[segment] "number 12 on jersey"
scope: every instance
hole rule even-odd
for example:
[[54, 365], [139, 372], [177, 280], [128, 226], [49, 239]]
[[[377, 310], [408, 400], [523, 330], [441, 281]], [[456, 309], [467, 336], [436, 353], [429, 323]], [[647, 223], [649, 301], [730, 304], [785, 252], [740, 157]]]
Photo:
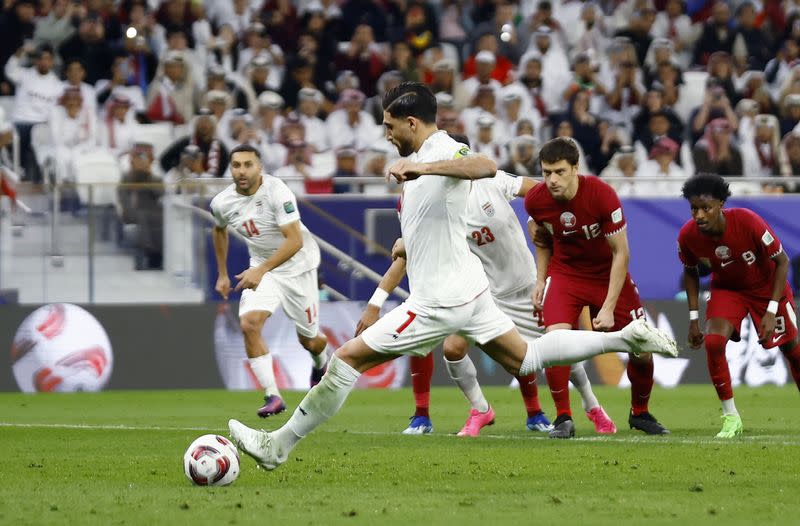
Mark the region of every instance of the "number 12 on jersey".
[[260, 233], [255, 224], [253, 219], [243, 222], [242, 225], [248, 237], [252, 237], [260, 234]]

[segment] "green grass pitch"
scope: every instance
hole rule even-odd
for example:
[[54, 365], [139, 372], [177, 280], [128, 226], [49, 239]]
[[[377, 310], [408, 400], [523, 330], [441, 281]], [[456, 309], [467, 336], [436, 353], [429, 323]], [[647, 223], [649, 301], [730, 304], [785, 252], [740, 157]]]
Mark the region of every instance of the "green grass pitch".
[[[232, 486], [220, 488], [193, 487], [183, 475], [182, 454], [192, 439], [206, 432], [227, 433], [226, 422], [232, 416], [254, 426], [272, 428], [287, 420], [289, 413], [262, 422], [253, 415], [260, 399], [258, 394], [215, 391], [133, 392], [63, 395], [0, 394], [0, 524], [193, 524], [250, 524], [282, 526], [288, 524], [552, 524], [568, 521], [572, 524], [797, 524], [800, 520], [800, 501], [795, 497], [800, 481], [800, 401], [795, 387], [737, 388], [737, 402], [745, 423], [745, 437], [727, 443], [713, 438], [720, 426], [718, 403], [710, 385], [654, 390], [652, 412], [674, 432], [669, 437], [646, 437], [626, 429], [627, 389], [597, 388], [598, 396], [621, 430], [614, 437], [598, 437], [580, 411], [579, 397], [573, 393], [578, 439], [558, 442], [524, 430], [524, 412], [518, 391], [491, 387], [486, 394], [497, 411], [497, 423], [476, 440], [453, 437], [467, 414], [467, 406], [456, 388], [433, 389], [432, 402], [433, 436], [400, 436], [413, 406], [410, 391], [355, 391], [340, 414], [301, 443], [284, 466], [273, 472], [258, 470], [250, 457], [242, 456], [241, 475]], [[291, 411], [303, 393], [286, 393]], [[543, 404], [553, 414], [548, 393], [542, 392]]]

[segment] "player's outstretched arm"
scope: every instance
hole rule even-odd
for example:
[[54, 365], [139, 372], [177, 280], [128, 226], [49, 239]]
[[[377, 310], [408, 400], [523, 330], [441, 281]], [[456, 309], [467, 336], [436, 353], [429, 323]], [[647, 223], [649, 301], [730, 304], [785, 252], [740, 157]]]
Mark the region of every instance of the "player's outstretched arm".
[[759, 332], [759, 342], [763, 344], [772, 338], [776, 325], [776, 315], [780, 300], [783, 296], [783, 292], [786, 286], [790, 264], [789, 258], [785, 252], [781, 251], [780, 253], [772, 258], [776, 265], [775, 269], [772, 296], [767, 308], [767, 312], [763, 315]]
[[380, 318], [380, 311], [383, 304], [388, 297], [399, 285], [406, 273], [406, 260], [402, 257], [397, 257], [384, 275], [370, 300], [369, 301], [360, 320], [357, 325], [355, 336], [357, 336], [367, 328], [374, 324]]
[[691, 348], [697, 349], [703, 344], [704, 336], [699, 321], [699, 291], [700, 289], [698, 268], [685, 266], [683, 274], [683, 287], [686, 292], [690, 319], [689, 325], [688, 342]]
[[215, 290], [227, 301], [231, 289], [231, 285], [227, 270], [227, 258], [229, 239], [226, 227], [215, 226], [212, 234], [212, 238], [218, 271], [218, 278], [216, 283]]
[[630, 255], [626, 229], [606, 237], [612, 252], [612, 262], [608, 289], [606, 297], [602, 306], [598, 314], [592, 321], [595, 330], [609, 330], [613, 328], [614, 324], [614, 312], [616, 304], [627, 276]]
[[527, 225], [528, 231], [535, 248], [535, 259], [537, 275], [533, 296], [534, 308], [539, 311], [543, 310], [544, 291], [545, 293], [547, 272], [552, 254], [552, 239], [546, 229], [542, 226], [537, 224], [533, 219], [529, 219]]
[[234, 290], [238, 291], [245, 288], [254, 289], [258, 286], [261, 280], [266, 273], [278, 267], [287, 261], [297, 253], [303, 246], [302, 233], [299, 220], [280, 226], [281, 233], [284, 235], [284, 240], [275, 252], [266, 260], [258, 266], [250, 268], [234, 277], [240, 281]]
[[413, 162], [406, 159], [401, 159], [393, 163], [388, 170], [388, 178], [394, 178], [399, 183], [417, 178], [423, 175], [436, 175], [470, 180], [494, 177], [497, 170], [497, 165], [495, 161], [481, 154], [471, 154], [453, 159], [425, 163]]

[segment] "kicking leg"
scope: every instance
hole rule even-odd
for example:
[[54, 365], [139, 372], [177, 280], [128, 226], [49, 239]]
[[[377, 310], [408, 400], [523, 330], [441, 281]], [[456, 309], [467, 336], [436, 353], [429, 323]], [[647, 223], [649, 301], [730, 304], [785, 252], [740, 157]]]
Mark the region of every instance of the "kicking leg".
[[551, 366], [575, 363], [603, 353], [618, 352], [657, 353], [672, 357], [678, 356], [675, 342], [661, 331], [648, 325], [642, 320], [636, 320], [620, 331], [602, 333], [585, 331], [559, 330], [551, 332], [532, 342], [528, 343], [523, 340], [516, 329], [507, 332], [480, 347], [510, 373], [524, 376]]
[[481, 428], [494, 423], [494, 412], [485, 398], [477, 379], [477, 371], [468, 354], [469, 342], [464, 338], [457, 335], [451, 335], [444, 341], [444, 351], [446, 368], [451, 378], [461, 390], [471, 406], [470, 414], [465, 424], [458, 434], [460, 436], [477, 436]]

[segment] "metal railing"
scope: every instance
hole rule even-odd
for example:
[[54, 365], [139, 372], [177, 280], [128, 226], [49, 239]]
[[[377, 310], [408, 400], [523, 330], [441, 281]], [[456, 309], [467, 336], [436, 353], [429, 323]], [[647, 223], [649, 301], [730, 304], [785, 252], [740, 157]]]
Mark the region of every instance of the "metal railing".
[[[83, 302], [108, 301], [115, 296], [109, 290], [115, 287], [128, 290], [113, 281], [142, 281], [141, 289], [152, 286], [151, 301], [201, 301], [207, 272], [203, 250], [206, 242], [198, 225], [178, 214], [206, 214], [202, 222], [203, 228], [207, 227], [210, 216], [203, 208], [207, 200], [230, 183], [230, 179], [204, 179], [171, 183], [129, 184], [101, 183], [83, 186], [85, 201], [70, 208], [65, 197], [76, 194], [74, 185], [41, 186], [26, 184], [17, 184], [18, 196], [15, 211], [6, 203], [0, 211], [0, 275], [0, 287], [35, 291], [21, 294], [22, 301], [31, 303], [54, 300]], [[121, 210], [120, 195], [149, 189], [160, 192], [165, 217], [178, 218], [177, 230], [180, 238], [177, 242], [168, 241], [165, 233], [164, 250], [181, 260], [178, 272], [159, 281], [155, 278], [148, 280], [126, 270], [131, 265], [126, 226], [120, 223]], [[341, 237], [337, 240], [329, 234], [317, 240], [323, 252], [338, 262], [338, 269], [350, 275], [351, 283], [363, 279], [377, 284], [381, 276], [354, 256], [375, 245], [363, 232], [339, 220], [318, 205], [326, 201], [362, 199], [380, 199], [393, 193], [317, 195], [297, 197], [307, 207], [304, 217], [314, 214]], [[757, 194], [761, 184], [781, 184], [795, 180], [779, 177], [729, 177], [730, 182], [751, 185]], [[336, 183], [386, 186], [383, 177], [340, 177]], [[652, 184], [654, 178], [622, 178], [607, 178], [610, 183]], [[334, 297], [354, 297], [352, 291], [345, 288], [331, 292]], [[373, 252], [386, 256], [389, 248], [381, 246]], [[194, 295], [185, 296], [178, 293], [185, 289], [195, 290]], [[133, 293], [131, 301], [148, 301]], [[109, 203], [109, 192], [117, 197]], [[101, 203], [96, 202], [98, 196], [104, 196]], [[399, 296], [405, 296], [406, 291], [399, 291]]]

